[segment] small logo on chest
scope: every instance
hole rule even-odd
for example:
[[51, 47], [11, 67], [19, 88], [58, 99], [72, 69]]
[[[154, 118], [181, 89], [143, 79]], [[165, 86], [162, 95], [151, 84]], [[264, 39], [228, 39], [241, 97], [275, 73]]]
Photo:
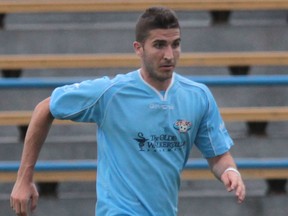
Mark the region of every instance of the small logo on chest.
[[191, 129], [192, 123], [188, 121], [184, 120], [177, 120], [173, 125], [173, 127], [181, 133], [186, 133]]

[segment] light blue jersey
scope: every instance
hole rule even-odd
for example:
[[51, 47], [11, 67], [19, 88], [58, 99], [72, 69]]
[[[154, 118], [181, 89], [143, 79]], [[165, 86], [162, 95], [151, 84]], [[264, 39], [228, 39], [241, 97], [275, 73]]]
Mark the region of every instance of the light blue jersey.
[[96, 212], [97, 216], [173, 216], [177, 215], [178, 193], [180, 182], [180, 174], [189, 156], [191, 148], [195, 144], [206, 158], [213, 157], [227, 152], [233, 144], [220, 115], [215, 101], [211, 93], [205, 85], [193, 82], [175, 73], [169, 88], [163, 93], [159, 92], [143, 80], [138, 70], [124, 75], [119, 75], [112, 79], [106, 77], [75, 84], [58, 88], [52, 93], [50, 107], [53, 117], [60, 119], [69, 119], [81, 122], [95, 122], [98, 126], [98, 138], [97, 199]]

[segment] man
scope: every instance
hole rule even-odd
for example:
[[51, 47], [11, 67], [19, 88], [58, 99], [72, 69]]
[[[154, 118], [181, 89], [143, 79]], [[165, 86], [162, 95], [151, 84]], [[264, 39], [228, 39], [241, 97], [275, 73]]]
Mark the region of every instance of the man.
[[167, 8], [155, 7], [146, 10], [140, 17], [136, 26], [136, 40], [133, 44], [136, 54], [141, 58], [141, 69], [110, 79], [106, 77], [99, 79], [91, 80], [55, 89], [50, 97], [39, 103], [35, 109], [26, 135], [22, 158], [16, 182], [11, 195], [11, 206], [18, 215], [26, 216], [28, 208], [35, 209], [37, 203], [38, 195], [33, 179], [33, 170], [40, 151], [54, 118], [61, 119], [68, 119], [81, 122], [95, 122], [98, 126], [98, 144], [97, 199], [96, 212], [97, 216], [127, 215], [134, 216], [158, 215], [169, 216], [177, 216], [178, 194], [180, 183], [180, 174], [188, 158], [193, 145], [197, 146], [208, 161], [212, 171], [217, 178], [222, 181], [228, 191], [234, 191], [239, 203], [243, 202], [245, 195], [245, 187], [240, 174], [237, 169], [229, 150], [233, 143], [227, 131], [220, 115], [215, 101], [211, 93], [206, 86], [186, 79], [174, 72], [181, 51], [180, 44], [181, 40], [180, 27], [175, 13]]

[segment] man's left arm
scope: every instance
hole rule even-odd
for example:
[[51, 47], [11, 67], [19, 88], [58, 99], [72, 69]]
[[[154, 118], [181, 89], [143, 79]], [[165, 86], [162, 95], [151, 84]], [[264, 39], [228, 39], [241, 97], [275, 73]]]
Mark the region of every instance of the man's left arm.
[[246, 192], [245, 190], [245, 186], [241, 176], [240, 172], [237, 170], [236, 165], [232, 156], [229, 152], [227, 152], [223, 154], [215, 157], [209, 158], [207, 160], [211, 169], [212, 173], [216, 176], [216, 178], [223, 182], [223, 183], [228, 191], [230, 192], [234, 191], [239, 203], [241, 203], [244, 201]]

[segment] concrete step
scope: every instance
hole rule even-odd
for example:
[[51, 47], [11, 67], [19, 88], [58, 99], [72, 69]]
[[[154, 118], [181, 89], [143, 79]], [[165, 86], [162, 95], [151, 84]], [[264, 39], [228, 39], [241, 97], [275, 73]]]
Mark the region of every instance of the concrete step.
[[[66, 24], [77, 23], [81, 24], [94, 23], [112, 23], [116, 21], [119, 22], [136, 21], [141, 12], [117, 12], [119, 13], [111, 12], [99, 12], [97, 13], [56, 13], [14, 14], [7, 14], [5, 21], [7, 27], [15, 25], [21, 26], [19, 25], [34, 24]], [[231, 12], [230, 17], [230, 23], [234, 25], [245, 24], [243, 25], [260, 24], [277, 24], [286, 22], [287, 12], [278, 10], [280, 11], [237, 11]], [[211, 18], [209, 11], [176, 11], [180, 21], [189, 21], [196, 24], [203, 23], [210, 24]]]
[[[132, 44], [134, 40], [134, 26], [119, 25], [115, 28], [110, 29], [101, 27], [97, 28], [63, 29], [51, 29], [41, 30], [37, 29], [25, 30], [20, 30], [0, 31], [0, 54], [50, 53], [106, 53], [133, 52]], [[188, 27], [183, 27], [182, 32], [182, 51], [192, 52], [211, 51], [259, 51], [263, 50], [267, 51], [272, 50], [279, 51], [288, 49], [288, 29], [281, 26], [264, 27], [259, 26], [255, 27], [249, 26], [247, 27], [223, 26], [213, 27], [198, 27], [194, 28]]]

